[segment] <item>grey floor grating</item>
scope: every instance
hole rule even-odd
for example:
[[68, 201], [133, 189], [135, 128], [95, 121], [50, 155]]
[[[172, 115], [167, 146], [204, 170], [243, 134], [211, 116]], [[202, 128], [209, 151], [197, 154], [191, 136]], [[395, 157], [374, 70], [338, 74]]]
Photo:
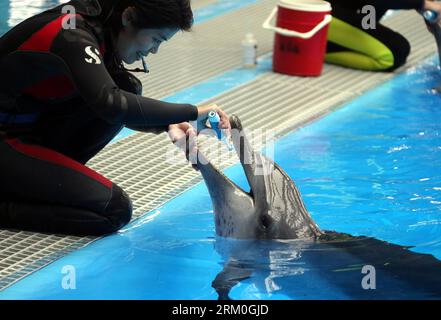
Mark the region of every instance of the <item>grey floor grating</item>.
[[259, 45], [259, 54], [270, 52], [272, 48], [272, 33], [261, 28], [261, 25], [277, 1], [271, 0], [261, 0], [255, 4], [245, 7], [215, 18], [195, 27], [192, 33], [180, 33], [171, 41], [162, 45], [159, 54], [148, 57], [151, 73], [140, 77], [144, 84], [144, 95], [154, 98], [161, 98], [235, 67], [240, 66], [241, 62], [241, 41], [249, 30], [253, 30]]
[[[325, 65], [323, 76], [316, 78], [290, 77], [270, 72], [265, 73], [253, 81], [211, 99], [221, 105], [229, 112], [239, 114], [247, 128], [273, 129], [277, 135], [281, 135], [325, 114], [393, 76], [395, 74], [363, 72], [333, 66]], [[262, 0], [253, 5], [229, 13], [196, 26], [192, 34], [182, 34], [162, 48], [163, 52], [151, 59], [151, 74], [143, 77], [144, 95], [155, 98], [162, 98], [184, 88], [240, 65], [240, 40], [247, 31], [253, 30], [259, 42], [259, 55], [271, 51], [273, 34], [260, 28], [261, 23], [277, 1], [273, 0]], [[171, 149], [166, 134], [157, 135], [137, 133], [106, 147], [103, 151], [90, 161], [89, 165], [127, 190], [134, 202], [136, 218], [158, 207], [188, 189], [201, 180], [200, 175], [189, 166], [167, 161], [164, 154]], [[26, 276], [68, 253], [88, 244], [97, 239], [90, 237], [76, 237], [42, 234], [9, 230], [0, 230], [0, 291]], [[413, 12], [401, 12], [390, 17], [385, 23], [403, 34], [410, 40], [413, 49], [407, 65], [401, 69], [412, 67], [435, 52], [435, 44], [419, 16]], [[234, 155], [220, 162], [214, 150], [209, 156], [221, 167], [229, 166], [237, 161]], [[173, 159], [178, 162], [184, 159], [178, 151]], [[209, 148], [206, 139], [201, 139], [201, 148]]]

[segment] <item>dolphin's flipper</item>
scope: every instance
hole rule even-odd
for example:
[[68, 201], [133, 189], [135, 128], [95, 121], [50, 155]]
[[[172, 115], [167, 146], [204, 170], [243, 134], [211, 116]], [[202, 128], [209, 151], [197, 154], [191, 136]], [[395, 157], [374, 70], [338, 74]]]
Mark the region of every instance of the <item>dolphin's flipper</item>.
[[212, 283], [212, 287], [215, 289], [219, 296], [218, 299], [221, 300], [231, 300], [229, 293], [233, 287], [243, 280], [250, 278], [253, 272], [251, 268], [245, 266], [237, 260], [229, 260], [225, 265], [222, 271], [215, 278]]

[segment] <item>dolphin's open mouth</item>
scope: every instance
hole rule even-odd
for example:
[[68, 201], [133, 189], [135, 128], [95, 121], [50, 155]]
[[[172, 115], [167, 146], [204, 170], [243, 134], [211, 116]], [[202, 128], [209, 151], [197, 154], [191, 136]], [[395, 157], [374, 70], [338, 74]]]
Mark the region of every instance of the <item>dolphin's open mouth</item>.
[[230, 122], [232, 129], [237, 129], [238, 131], [242, 131], [243, 129], [242, 124], [240, 120], [236, 115], [232, 115], [230, 118]]
[[[245, 134], [242, 124], [240, 120], [237, 116], [233, 114], [230, 118], [230, 122], [232, 131], [232, 138], [234, 147], [246, 174], [249, 182], [251, 177], [254, 173], [253, 169], [256, 161], [254, 151]], [[250, 184], [251, 189], [254, 187]]]
[[[229, 120], [231, 125], [231, 137], [233, 142], [234, 148], [242, 166], [247, 177], [247, 179], [250, 185], [250, 191], [248, 192], [242, 189], [238, 186], [236, 186], [238, 189], [251, 195], [253, 195], [254, 170], [255, 158], [254, 151], [243, 129], [242, 123], [238, 116], [234, 115], [231, 115]], [[225, 175], [225, 179], [228, 179]]]

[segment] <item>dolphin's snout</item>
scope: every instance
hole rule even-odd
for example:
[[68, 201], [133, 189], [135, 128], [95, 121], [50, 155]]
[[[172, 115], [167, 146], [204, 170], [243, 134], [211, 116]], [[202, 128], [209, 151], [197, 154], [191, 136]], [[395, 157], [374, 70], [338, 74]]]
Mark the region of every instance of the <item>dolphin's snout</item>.
[[233, 129], [237, 129], [238, 131], [242, 131], [243, 127], [242, 128], [242, 124], [239, 118], [234, 114], [230, 117], [230, 122], [232, 130]]

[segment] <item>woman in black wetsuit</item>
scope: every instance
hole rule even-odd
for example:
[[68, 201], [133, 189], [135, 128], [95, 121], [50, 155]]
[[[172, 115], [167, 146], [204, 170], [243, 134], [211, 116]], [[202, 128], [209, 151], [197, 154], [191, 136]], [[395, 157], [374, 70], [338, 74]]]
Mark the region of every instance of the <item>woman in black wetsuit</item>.
[[[436, 12], [441, 18], [441, 4], [434, 1], [425, 0], [328, 0], [332, 5], [332, 12], [333, 18], [328, 33], [328, 42], [326, 58], [326, 62], [357, 69], [376, 71], [392, 71], [404, 64], [410, 52], [410, 44], [402, 35], [382, 25], [379, 21], [389, 9], [414, 9], [420, 12], [426, 10], [431, 10]], [[362, 27], [362, 21], [365, 16], [362, 12], [362, 8], [367, 5], [371, 5], [375, 8], [376, 18], [376, 25], [375, 29], [367, 29]]]
[[[114, 232], [129, 222], [132, 214], [132, 206], [128, 195], [118, 186], [84, 165], [96, 154], [125, 126], [138, 131], [155, 132], [167, 131], [174, 142], [196, 133], [188, 121], [195, 120], [202, 124], [211, 110], [217, 110], [221, 117], [220, 128], [230, 129], [228, 116], [216, 105], [198, 107], [187, 104], [166, 103], [141, 96], [141, 82], [124, 68], [123, 62], [131, 63], [150, 53], [156, 53], [161, 43], [168, 40], [177, 32], [190, 30], [193, 18], [189, 0], [74, 0], [25, 20], [0, 38], [0, 228], [9, 228], [79, 235], [101, 235]], [[66, 14], [67, 4], [76, 10]]]

